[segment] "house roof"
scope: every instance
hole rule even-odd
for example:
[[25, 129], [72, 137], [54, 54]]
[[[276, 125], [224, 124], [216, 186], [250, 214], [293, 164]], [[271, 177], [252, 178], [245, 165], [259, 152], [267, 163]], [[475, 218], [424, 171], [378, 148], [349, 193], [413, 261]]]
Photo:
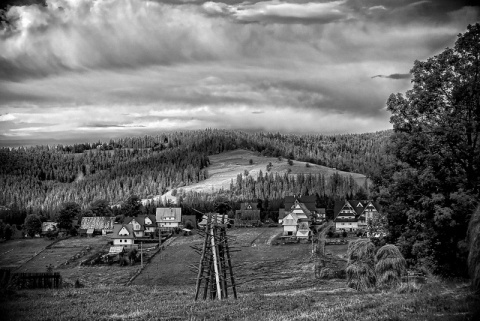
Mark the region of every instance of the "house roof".
[[[114, 224], [113, 233], [111, 236], [111, 238], [116, 239], [120, 238], [123, 239], [131, 239], [135, 238], [133, 228], [131, 224]], [[124, 228], [128, 233], [128, 235], [119, 235], [120, 231], [122, 231]]]
[[252, 202], [247, 202], [245, 203], [241, 203], [241, 205], [239, 206], [241, 206], [240, 210], [258, 210], [257, 204]]
[[108, 230], [112, 230], [115, 218], [116, 217], [83, 217], [81, 223], [81, 229], [98, 229], [102, 230], [104, 229]]
[[316, 209], [316, 196], [314, 195], [310, 195], [308, 196], [302, 196], [298, 197], [294, 196], [286, 196], [284, 200], [284, 204], [287, 212], [294, 204], [296, 199], [298, 202], [302, 203], [311, 211], [315, 211]]
[[[344, 201], [339, 201], [335, 202], [334, 209], [334, 221], [337, 221], [337, 219], [341, 219], [342, 222], [350, 221], [350, 218], [352, 215], [345, 214], [340, 212], [345, 206], [349, 206], [353, 209], [353, 213], [352, 213], [354, 217], [353, 221], [357, 221], [359, 216], [364, 214], [366, 208], [371, 204], [378, 212], [378, 205], [370, 200], [346, 200]], [[348, 218], [340, 218], [343, 216], [347, 216]]]
[[298, 224], [298, 216], [294, 213], [289, 213], [288, 215], [283, 218], [282, 226], [293, 226]]
[[297, 237], [308, 237], [310, 234], [310, 230], [298, 230], [296, 234]]
[[165, 222], [174, 223], [180, 223], [181, 221], [181, 208], [157, 208], [156, 211], [156, 221], [159, 223], [167, 223]]

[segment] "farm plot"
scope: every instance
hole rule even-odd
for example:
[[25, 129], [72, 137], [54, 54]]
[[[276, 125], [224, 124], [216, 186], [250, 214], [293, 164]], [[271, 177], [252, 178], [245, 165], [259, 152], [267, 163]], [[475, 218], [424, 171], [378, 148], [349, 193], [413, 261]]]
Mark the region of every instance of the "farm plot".
[[[229, 230], [227, 234], [233, 237], [230, 244], [234, 250], [239, 249], [240, 251], [231, 253], [235, 274], [240, 283], [257, 283], [262, 281], [269, 282], [288, 279], [297, 278], [306, 274], [313, 279], [313, 263], [307, 263], [311, 249], [308, 244], [295, 244], [283, 246], [268, 246], [267, 242], [278, 233], [280, 229], [266, 228], [246, 229]], [[201, 244], [202, 238], [196, 235], [191, 237], [179, 237], [164, 251], [159, 253], [134, 281], [133, 284], [139, 285], [176, 286], [186, 285], [194, 287], [196, 274], [189, 269], [188, 265], [197, 265], [200, 258], [189, 246]], [[261, 243], [265, 246], [256, 246]]]
[[24, 264], [33, 257], [37, 254], [44, 250], [46, 246], [50, 245], [53, 242], [42, 238], [36, 238], [32, 239], [17, 239], [8, 241], [0, 244], [0, 268], [18, 268]]
[[48, 265], [52, 265], [54, 269], [58, 269], [63, 265], [74, 265], [78, 264], [80, 259], [85, 256], [93, 253], [107, 246], [107, 242], [109, 239], [104, 237], [84, 238], [76, 237], [78, 238], [69, 238], [56, 243], [19, 268], [17, 272], [45, 272]]

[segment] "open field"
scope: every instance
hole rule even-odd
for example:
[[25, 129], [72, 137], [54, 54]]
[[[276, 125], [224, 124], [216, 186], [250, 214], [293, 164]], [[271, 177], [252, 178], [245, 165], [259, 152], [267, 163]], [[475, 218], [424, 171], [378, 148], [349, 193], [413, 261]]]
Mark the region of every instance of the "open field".
[[[407, 320], [478, 320], [479, 298], [472, 296], [466, 284], [461, 281], [447, 282], [432, 278], [416, 292], [406, 293], [399, 291], [384, 292], [376, 290], [365, 293], [360, 293], [346, 287], [344, 279], [321, 280], [315, 279], [310, 244], [293, 244], [270, 246], [271, 240], [281, 232], [280, 228], [229, 229], [231, 246], [241, 250], [232, 254], [236, 278], [241, 284], [237, 287], [239, 300], [193, 302], [195, 276], [185, 265], [190, 262], [197, 265], [199, 258], [189, 246], [201, 242], [199, 235], [174, 238], [164, 251], [158, 253], [130, 286], [123, 286], [138, 270], [139, 265], [121, 267], [117, 265], [81, 266], [75, 263], [60, 266], [58, 270], [66, 280], [73, 281], [77, 278], [87, 287], [77, 289], [72, 287], [56, 290], [17, 290], [13, 292], [0, 292], [0, 314], [3, 320], [206, 320]], [[82, 238], [72, 238], [55, 243], [51, 248], [67, 255], [65, 249], [72, 249], [71, 256], [86, 247], [103, 247], [107, 240], [99, 237], [90, 239]], [[346, 245], [332, 245], [325, 248], [333, 256], [345, 254]], [[47, 241], [37, 239], [30, 242], [33, 248]]]
[[337, 320], [343, 321], [370, 320], [406, 320], [410, 321], [437, 320], [478, 320], [479, 315], [480, 299], [471, 295], [465, 283], [458, 282], [452, 283], [432, 280], [417, 292], [409, 293], [372, 291], [365, 294], [346, 288], [344, 280], [319, 281], [305, 275], [295, 280], [282, 280], [250, 284], [239, 288], [239, 300], [230, 299], [222, 301], [193, 301], [193, 285], [170, 285], [98, 286], [91, 288], [69, 288], [58, 290], [28, 290], [17, 291], [8, 295], [0, 295], [0, 314], [3, 320], [193, 320]]
[[0, 267], [7, 268], [17, 268], [21, 266], [31, 259], [43, 250], [49, 245], [53, 242], [47, 239], [39, 238], [33, 239], [16, 239], [5, 242], [0, 244]]
[[[81, 262], [100, 251], [108, 249], [110, 245], [108, 244], [109, 238], [101, 236], [90, 238], [72, 237], [54, 243], [48, 240], [39, 238], [33, 239], [22, 239], [9, 241], [0, 245], [1, 252], [6, 254], [0, 256], [0, 268], [14, 268], [14, 272], [29, 272], [33, 273], [46, 272], [46, 267], [51, 264], [56, 272], [60, 272], [65, 283], [72, 284], [78, 279], [80, 283], [88, 287], [101, 284], [108, 285], [112, 285], [125, 284], [136, 274], [140, 267], [140, 263], [130, 266], [121, 267], [117, 264], [107, 265], [81, 266]], [[155, 244], [144, 245], [144, 249], [155, 246]], [[50, 244], [49, 248], [44, 248]]]
[[[243, 174], [246, 169], [250, 175], [256, 179], [260, 171], [267, 173], [266, 167], [271, 162], [272, 164], [271, 173], [286, 174], [290, 168], [292, 175], [297, 174], [322, 174], [327, 177], [338, 171], [331, 168], [310, 163], [310, 167], [306, 167], [306, 162], [294, 160], [291, 166], [287, 164], [287, 159], [280, 160], [274, 157], [267, 157], [252, 151], [239, 149], [209, 156], [211, 164], [208, 168], [209, 178], [201, 182], [176, 189], [178, 190], [183, 189], [184, 191], [207, 192], [222, 189], [230, 189], [231, 179], [235, 182], [238, 174]], [[357, 183], [362, 187], [365, 183], [366, 176], [362, 174], [339, 171], [337, 172], [341, 175], [347, 176], [351, 175]], [[153, 198], [154, 200], [163, 199], [169, 199], [175, 202], [177, 197], [172, 196], [170, 191], [163, 195], [159, 195]], [[250, 158], [254, 164], [249, 164]], [[142, 202], [147, 203], [146, 199]]]

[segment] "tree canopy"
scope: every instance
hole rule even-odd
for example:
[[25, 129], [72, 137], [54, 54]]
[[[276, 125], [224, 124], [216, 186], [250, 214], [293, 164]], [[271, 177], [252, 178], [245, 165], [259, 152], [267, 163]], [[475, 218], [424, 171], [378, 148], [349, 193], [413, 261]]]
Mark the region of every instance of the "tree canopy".
[[36, 233], [41, 233], [42, 226], [42, 222], [38, 216], [34, 214], [31, 214], [26, 217], [24, 224], [24, 227], [26, 232], [29, 236], [34, 237]]
[[466, 246], [465, 240], [468, 222], [480, 195], [479, 177], [480, 155], [480, 32], [480, 24], [470, 25], [464, 34], [460, 34], [453, 48], [447, 48], [441, 53], [424, 61], [416, 61], [411, 71], [413, 88], [407, 91], [405, 96], [401, 94], [392, 94], [387, 101], [387, 108], [392, 113], [391, 120], [394, 130], [391, 140], [390, 150], [396, 157], [398, 161], [388, 168], [384, 174], [383, 200], [388, 214], [391, 236], [398, 241], [403, 252], [413, 262], [423, 262], [439, 272], [458, 274], [465, 272]]
[[58, 222], [58, 226], [60, 229], [64, 229], [69, 230], [72, 228], [72, 220], [76, 217], [78, 217], [81, 213], [81, 209], [80, 205], [74, 202], [66, 202], [68, 203], [64, 203], [62, 208], [60, 211], [57, 222]]

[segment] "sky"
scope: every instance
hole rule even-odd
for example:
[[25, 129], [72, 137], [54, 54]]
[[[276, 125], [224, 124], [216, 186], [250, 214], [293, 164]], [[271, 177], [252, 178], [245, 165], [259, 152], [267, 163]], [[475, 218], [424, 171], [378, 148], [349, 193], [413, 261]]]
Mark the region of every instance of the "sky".
[[391, 93], [404, 92], [411, 87], [409, 72], [415, 60], [424, 60], [453, 45], [459, 33], [464, 32], [468, 24], [480, 21], [480, 7], [474, 5], [475, 1], [415, 0], [292, 0], [247, 1], [227, 0], [215, 1], [181, 0], [12, 0], [1, 15], [0, 38], [0, 146], [15, 146], [95, 141], [134, 135], [156, 134], [167, 131], [212, 128], [319, 134], [374, 132], [391, 128], [386, 102]]

